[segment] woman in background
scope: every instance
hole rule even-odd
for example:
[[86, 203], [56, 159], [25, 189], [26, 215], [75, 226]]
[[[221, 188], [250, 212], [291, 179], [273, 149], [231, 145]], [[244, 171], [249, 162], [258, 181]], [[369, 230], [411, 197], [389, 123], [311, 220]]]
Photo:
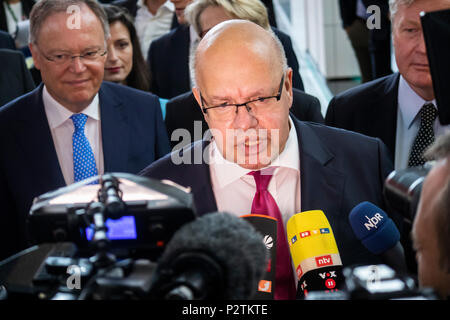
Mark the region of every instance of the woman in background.
[[144, 91], [149, 91], [150, 85], [150, 75], [144, 59], [141, 52], [139, 42], [134, 25], [133, 19], [126, 10], [120, 7], [112, 5], [103, 5], [108, 18], [111, 36], [108, 42], [108, 53], [105, 65], [104, 80], [123, 84]]

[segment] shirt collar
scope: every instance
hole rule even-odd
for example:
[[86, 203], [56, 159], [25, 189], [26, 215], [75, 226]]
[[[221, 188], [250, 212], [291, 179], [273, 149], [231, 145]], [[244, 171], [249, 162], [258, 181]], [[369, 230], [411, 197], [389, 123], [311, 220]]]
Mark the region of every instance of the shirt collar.
[[[212, 144], [211, 153], [211, 163], [213, 165], [220, 189], [230, 184], [251, 172], [252, 170], [244, 168], [235, 163], [224, 158], [218, 148], [214, 140], [210, 143]], [[284, 148], [280, 155], [270, 164], [270, 166], [283, 167], [300, 171], [299, 150], [297, 134], [291, 118], [289, 116], [290, 131]], [[276, 175], [277, 170], [275, 172]]]
[[[163, 8], [171, 12], [173, 12], [175, 11], [175, 7], [173, 3], [170, 1], [165, 1], [157, 11], [157, 12], [163, 9]], [[153, 17], [153, 14], [149, 11], [147, 7], [144, 3], [144, 0], [138, 0], [137, 5], [138, 8], [142, 8], [146, 10], [145, 11]]]
[[409, 129], [424, 104], [429, 103], [433, 103], [434, 106], [436, 106], [436, 100], [427, 101], [420, 97], [410, 86], [404, 78], [400, 75], [398, 95], [398, 103], [403, 120], [404, 127]]
[[189, 26], [190, 40], [191, 46], [192, 48], [192, 44], [194, 44], [200, 41], [201, 40], [199, 36], [192, 25]]
[[[53, 98], [48, 91], [44, 84], [43, 91], [43, 99], [44, 105], [50, 128], [51, 129], [58, 127], [71, 117], [74, 113], [69, 110], [62, 105]], [[98, 92], [92, 101], [89, 106], [84, 109], [82, 113], [95, 120], [100, 120]]]

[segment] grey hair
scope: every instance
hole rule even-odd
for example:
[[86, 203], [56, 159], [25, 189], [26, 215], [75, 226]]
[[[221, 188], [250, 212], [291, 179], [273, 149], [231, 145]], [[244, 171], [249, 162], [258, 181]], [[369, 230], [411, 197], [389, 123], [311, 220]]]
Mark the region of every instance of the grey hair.
[[37, 43], [39, 33], [45, 20], [50, 16], [56, 13], [65, 12], [72, 14], [68, 10], [70, 6], [85, 4], [97, 17], [101, 22], [104, 33], [105, 41], [109, 38], [109, 23], [105, 12], [101, 4], [94, 0], [41, 0], [36, 2], [30, 13], [30, 35], [29, 42], [35, 44]]
[[397, 14], [399, 5], [404, 5], [407, 7], [411, 6], [415, 1], [416, 0], [389, 0], [389, 7], [391, 20], [394, 21], [395, 15]]
[[[277, 52], [277, 56], [279, 57], [279, 63], [281, 66], [281, 68], [285, 73], [288, 68], [287, 60], [284, 48], [281, 42], [274, 32], [270, 29], [271, 30], [264, 30], [269, 33], [274, 44]], [[196, 76], [197, 58], [197, 47], [195, 50], [191, 50], [189, 58], [189, 66], [191, 79], [193, 87], [197, 87], [198, 89]]]

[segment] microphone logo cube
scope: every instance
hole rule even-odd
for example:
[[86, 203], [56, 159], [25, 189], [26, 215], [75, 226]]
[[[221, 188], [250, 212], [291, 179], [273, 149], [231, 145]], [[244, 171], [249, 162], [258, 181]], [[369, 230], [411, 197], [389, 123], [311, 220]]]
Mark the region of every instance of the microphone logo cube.
[[300, 235], [301, 238], [309, 237], [311, 235], [310, 231], [303, 231], [305, 232], [301, 232]]
[[296, 270], [298, 279], [300, 279], [302, 277], [303, 273], [302, 269], [300, 264], [299, 264]]
[[263, 292], [265, 292], [270, 293], [272, 290], [272, 282], [270, 281], [264, 280], [260, 280], [259, 283], [258, 287], [258, 291]]
[[331, 255], [328, 255], [324, 256], [320, 256], [315, 258], [317, 268], [318, 267], [322, 267], [326, 266], [333, 265], [333, 263]]

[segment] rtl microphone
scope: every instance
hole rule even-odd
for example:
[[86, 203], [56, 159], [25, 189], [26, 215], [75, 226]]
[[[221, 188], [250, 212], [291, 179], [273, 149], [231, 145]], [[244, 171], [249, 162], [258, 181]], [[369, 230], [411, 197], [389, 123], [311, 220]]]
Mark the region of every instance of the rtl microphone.
[[335, 292], [342, 289], [344, 285], [344, 278], [342, 274], [342, 263], [332, 229], [324, 213], [320, 210], [314, 210], [299, 213], [291, 217], [287, 224], [287, 229], [288, 241], [292, 258], [296, 271], [299, 280], [297, 292], [297, 298], [304, 298], [312, 291], [320, 291], [328, 293]]
[[400, 233], [395, 224], [382, 209], [369, 202], [362, 202], [353, 208], [349, 215], [349, 221], [355, 235], [370, 252], [381, 257], [382, 261], [399, 273], [407, 273], [404, 251], [400, 241]]
[[266, 249], [263, 243], [263, 237], [245, 220], [226, 213], [219, 212], [204, 215], [180, 228], [172, 237], [160, 259], [153, 276], [150, 294], [151, 298], [158, 299], [198, 300], [237, 299], [247, 299], [251, 298], [258, 283], [265, 271], [267, 263]]

